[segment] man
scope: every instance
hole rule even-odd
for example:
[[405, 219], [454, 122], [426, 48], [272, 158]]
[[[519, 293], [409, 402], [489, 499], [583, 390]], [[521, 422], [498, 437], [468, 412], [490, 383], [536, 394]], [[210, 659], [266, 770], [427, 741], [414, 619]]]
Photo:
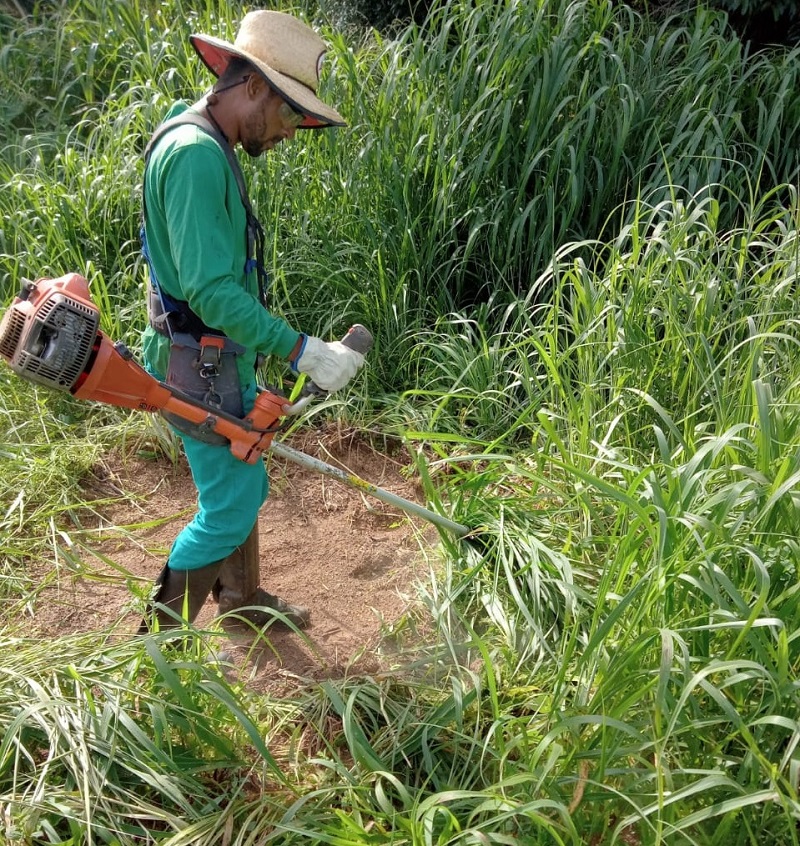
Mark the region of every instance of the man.
[[[343, 388], [363, 363], [363, 356], [338, 342], [329, 343], [301, 334], [264, 308], [263, 230], [253, 214], [233, 151], [238, 144], [253, 158], [294, 137], [298, 129], [345, 126], [340, 114], [317, 97], [319, 70], [326, 45], [312, 29], [293, 16], [268, 10], [247, 13], [233, 44], [205, 35], [191, 35], [191, 43], [206, 66], [218, 77], [210, 93], [191, 106], [175, 104], [147, 149], [144, 188], [143, 250], [151, 271], [148, 326], [142, 339], [146, 365], [153, 375], [240, 417], [252, 408], [256, 393], [255, 369], [257, 357], [270, 354], [282, 357], [325, 391]], [[264, 463], [248, 464], [235, 458], [219, 436], [170, 417], [179, 432], [198, 493], [198, 509], [192, 521], [179, 533], [156, 584], [157, 588], [142, 633], [156, 622], [162, 628], [180, 625], [176, 615], [193, 622], [211, 591], [222, 613], [234, 611], [260, 627], [279, 615], [300, 627], [309, 624], [309, 611], [270, 594], [259, 586], [257, 514], [269, 491]]]

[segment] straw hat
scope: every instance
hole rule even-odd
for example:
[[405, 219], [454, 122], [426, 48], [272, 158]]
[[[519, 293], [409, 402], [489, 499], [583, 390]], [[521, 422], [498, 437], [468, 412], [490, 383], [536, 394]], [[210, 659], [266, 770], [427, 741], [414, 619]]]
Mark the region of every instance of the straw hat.
[[347, 125], [337, 111], [316, 97], [322, 60], [327, 47], [323, 40], [308, 26], [297, 18], [281, 12], [260, 10], [248, 13], [243, 19], [234, 44], [211, 36], [196, 34], [190, 35], [190, 42], [206, 66], [218, 77], [224, 70], [233, 56], [247, 60], [288, 103], [306, 116], [300, 128], [311, 128]]

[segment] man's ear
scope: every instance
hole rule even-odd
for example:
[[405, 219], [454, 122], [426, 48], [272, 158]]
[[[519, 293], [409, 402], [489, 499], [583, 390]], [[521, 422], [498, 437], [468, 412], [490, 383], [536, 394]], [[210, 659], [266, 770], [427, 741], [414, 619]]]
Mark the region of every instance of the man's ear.
[[252, 99], [257, 99], [261, 97], [265, 88], [268, 88], [266, 81], [259, 73], [253, 73], [247, 78], [246, 89], [248, 96]]

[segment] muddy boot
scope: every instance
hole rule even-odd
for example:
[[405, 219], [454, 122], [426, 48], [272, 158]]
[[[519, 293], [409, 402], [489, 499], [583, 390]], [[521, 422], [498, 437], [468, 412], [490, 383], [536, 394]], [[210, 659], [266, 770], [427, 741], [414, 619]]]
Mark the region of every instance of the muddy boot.
[[[310, 610], [304, 607], [292, 605], [280, 598], [267, 592], [260, 587], [258, 524], [256, 524], [245, 542], [234, 550], [223, 562], [217, 581], [212, 590], [214, 598], [218, 603], [220, 615], [234, 613], [255, 626], [261, 628], [272, 622], [282, 622], [272, 611], [278, 612], [296, 627], [305, 628], [310, 623]], [[259, 606], [254, 608], [248, 606]]]
[[186, 622], [192, 623], [198, 615], [220, 572], [224, 561], [219, 561], [207, 566], [185, 571], [171, 569], [167, 562], [156, 580], [157, 592], [149, 604], [138, 633], [145, 634], [157, 625], [159, 630], [178, 628], [182, 623], [161, 606], [171, 609]]

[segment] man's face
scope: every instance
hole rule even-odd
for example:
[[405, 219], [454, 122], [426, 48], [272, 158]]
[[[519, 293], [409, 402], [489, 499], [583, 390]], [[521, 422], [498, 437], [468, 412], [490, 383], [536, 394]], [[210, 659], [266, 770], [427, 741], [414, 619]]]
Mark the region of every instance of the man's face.
[[250, 107], [243, 118], [240, 142], [246, 153], [254, 158], [275, 147], [285, 139], [290, 139], [294, 137], [297, 127], [303, 116], [293, 110], [280, 95], [264, 83], [257, 94], [250, 99]]

